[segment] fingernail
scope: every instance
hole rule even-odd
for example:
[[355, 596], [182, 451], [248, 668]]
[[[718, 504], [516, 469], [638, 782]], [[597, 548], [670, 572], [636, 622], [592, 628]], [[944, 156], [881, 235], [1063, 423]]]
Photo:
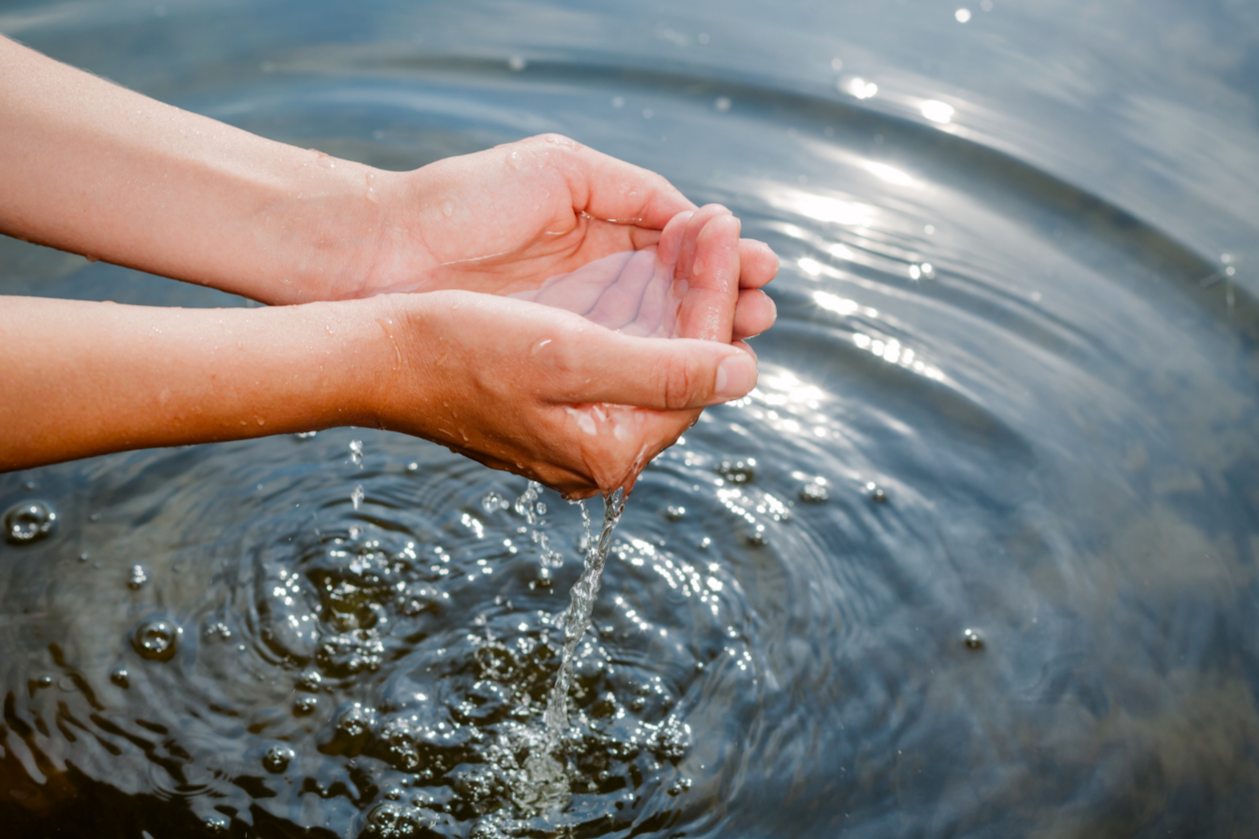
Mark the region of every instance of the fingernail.
[[757, 377], [756, 364], [748, 355], [741, 354], [728, 357], [719, 364], [715, 384], [715, 398], [725, 401], [739, 398], [750, 392], [755, 385]]

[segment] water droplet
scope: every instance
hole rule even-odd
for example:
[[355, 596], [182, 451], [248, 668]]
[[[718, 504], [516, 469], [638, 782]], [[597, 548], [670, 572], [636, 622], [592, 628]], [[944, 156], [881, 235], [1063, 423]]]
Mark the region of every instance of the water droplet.
[[311, 431], [307, 432], [299, 432], [295, 434], [296, 439], [304, 440], [313, 438], [317, 435], [318, 431]]
[[319, 702], [317, 696], [303, 696], [297, 698], [293, 705], [293, 712], [295, 716], [307, 716], [314, 713], [317, 710]]
[[110, 674], [110, 679], [113, 684], [124, 689], [129, 687], [129, 671], [124, 667], [118, 666]]
[[803, 485], [799, 491], [798, 496], [801, 500], [807, 503], [822, 503], [830, 499], [828, 487], [820, 481], [814, 481]]
[[86, 551], [79, 554], [78, 559], [81, 562], [86, 563], [89, 559], [89, 555]]
[[169, 661], [176, 653], [177, 640], [180, 630], [176, 624], [166, 619], [154, 618], [141, 623], [134, 632], [131, 645], [141, 657], [153, 661]]
[[296, 689], [313, 693], [318, 691], [323, 681], [322, 675], [317, 671], [311, 670], [302, 674], [299, 678], [296, 684]]
[[454, 212], [454, 204], [450, 201], [446, 201], [442, 203], [441, 209], [444, 216], [448, 218], [452, 217]]
[[662, 511], [665, 518], [671, 521], [678, 521], [685, 517], [686, 513], [686, 508], [679, 505], [669, 505]]
[[522, 56], [514, 55], [509, 58], [508, 63], [509, 68], [514, 72], [519, 72], [524, 70], [527, 66], [527, 61]]
[[32, 680], [34, 687], [39, 688], [45, 688], [50, 687], [53, 683], [53, 679], [51, 675], [44, 674]]
[[140, 590], [148, 579], [145, 570], [142, 565], [136, 564], [131, 569], [127, 584], [130, 589], [134, 591]]
[[363, 442], [360, 440], [352, 440], [349, 445], [352, 463], [361, 467], [363, 462]]
[[732, 461], [722, 461], [714, 468], [715, 472], [730, 483], [739, 484], [750, 483], [755, 477], [754, 468], [756, 464], [755, 459], [750, 458], [746, 460]]
[[866, 483], [866, 489], [870, 499], [877, 503], [886, 503], [888, 500], [888, 496], [885, 490], [872, 482]]
[[958, 8], [955, 13], [955, 19], [960, 23], [966, 23], [971, 19], [972, 15], [969, 9], [963, 8]]
[[495, 513], [507, 509], [509, 505], [502, 495], [495, 491], [490, 491], [481, 499], [481, 505], [484, 511], [488, 514]]
[[361, 485], [356, 485], [351, 494], [351, 499], [354, 509], [357, 510], [365, 497], [365, 492], [363, 486]]
[[972, 650], [979, 650], [984, 648], [984, 641], [975, 629], [967, 628], [962, 632], [962, 641], [965, 647]]
[[57, 515], [54, 509], [44, 501], [25, 501], [11, 507], [4, 515], [3, 523], [6, 540], [15, 545], [29, 544], [40, 540], [52, 534], [55, 530]]
[[414, 473], [418, 472], [419, 468], [418, 462], [412, 462], [407, 464], [406, 469], [407, 473]]
[[716, 110], [723, 113], [729, 111], [732, 105], [732, 100], [728, 97], [722, 96], [716, 98], [714, 105]]
[[208, 833], [213, 836], [221, 836], [226, 834], [230, 826], [230, 821], [224, 816], [214, 815], [206, 818], [203, 822], [203, 826]]
[[281, 745], [275, 745], [267, 750], [262, 759], [263, 767], [272, 774], [278, 774], [284, 772], [295, 757], [295, 753], [291, 748]]

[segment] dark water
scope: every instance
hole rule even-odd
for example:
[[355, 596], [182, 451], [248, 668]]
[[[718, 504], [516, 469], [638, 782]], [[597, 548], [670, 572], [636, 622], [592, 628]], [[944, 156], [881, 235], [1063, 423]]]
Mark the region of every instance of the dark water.
[[[570, 694], [569, 801], [562, 812], [538, 816], [511, 793], [558, 667], [559, 613], [580, 570], [580, 515], [551, 494], [542, 531], [567, 560], [554, 569], [511, 504], [526, 484], [410, 438], [353, 429], [224, 445], [125, 454], [0, 477], [0, 507], [20, 506], [22, 541], [0, 544], [0, 813], [8, 836], [712, 836], [1259, 836], [1259, 394], [1254, 265], [1259, 261], [1259, 12], [1248, 2], [1030, 2], [963, 5], [883, 2], [641, 6], [580, 3], [3, 3], [0, 31], [163, 99], [299, 145], [399, 169], [550, 129], [662, 172], [698, 202], [723, 201], [782, 256], [778, 327], [758, 341], [763, 379], [752, 397], [714, 410], [647, 470], [623, 516]], [[0, 291], [192, 306], [241, 304], [237, 299], [6, 240], [0, 243]]]

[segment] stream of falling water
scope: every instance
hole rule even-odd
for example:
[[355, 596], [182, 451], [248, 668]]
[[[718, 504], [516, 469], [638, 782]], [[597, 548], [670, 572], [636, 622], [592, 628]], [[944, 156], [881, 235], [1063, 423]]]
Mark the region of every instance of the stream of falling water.
[[[512, 796], [518, 807], [538, 814], [550, 813], [563, 806], [569, 795], [565, 759], [562, 752], [562, 741], [568, 729], [568, 695], [572, 682], [576, 650], [591, 623], [592, 610], [600, 588], [602, 574], [612, 543], [613, 533], [625, 507], [625, 496], [620, 488], [604, 499], [604, 515], [598, 538], [594, 536], [590, 512], [584, 501], [579, 503], [583, 526], [584, 565], [582, 573], [572, 588], [568, 607], [556, 621], [563, 631], [561, 663], [543, 715], [544, 731], [532, 744]], [[533, 482], [515, 503], [515, 508], [533, 528], [534, 540], [538, 542], [544, 567], [556, 567], [558, 557], [540, 526], [545, 507], [537, 501], [542, 488], [540, 484]]]

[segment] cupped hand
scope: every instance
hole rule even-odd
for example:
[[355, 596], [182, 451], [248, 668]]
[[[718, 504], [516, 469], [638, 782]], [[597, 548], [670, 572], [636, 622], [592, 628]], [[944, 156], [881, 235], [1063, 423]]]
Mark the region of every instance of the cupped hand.
[[527, 476], [576, 499], [623, 487], [629, 492], [643, 467], [691, 425], [703, 407], [746, 395], [756, 383], [756, 359], [745, 347], [706, 340], [637, 337], [609, 329], [571, 312], [518, 299], [463, 291], [439, 291], [428, 294], [397, 294], [377, 299], [385, 314], [377, 319], [396, 349], [396, 371], [375, 390], [376, 418], [381, 427], [425, 437], [489, 466]]
[[[765, 243], [738, 238], [737, 223], [722, 207], [708, 207], [696, 212], [693, 204], [659, 175], [602, 154], [557, 135], [543, 135], [464, 156], [448, 158], [381, 183], [379, 191], [385, 219], [367, 267], [344, 296], [361, 297], [390, 292], [456, 289], [501, 295], [537, 293], [548, 280], [581, 271], [585, 266], [623, 254], [666, 247], [665, 230], [674, 224], [677, 252], [661, 256], [684, 261], [706, 225], [723, 217], [722, 224], [735, 225], [734, 271], [737, 278], [731, 336], [739, 340], [758, 334], [772, 324], [776, 313], [771, 300], [760, 290], [777, 272], [777, 259]], [[679, 214], [695, 213], [679, 222]]]

